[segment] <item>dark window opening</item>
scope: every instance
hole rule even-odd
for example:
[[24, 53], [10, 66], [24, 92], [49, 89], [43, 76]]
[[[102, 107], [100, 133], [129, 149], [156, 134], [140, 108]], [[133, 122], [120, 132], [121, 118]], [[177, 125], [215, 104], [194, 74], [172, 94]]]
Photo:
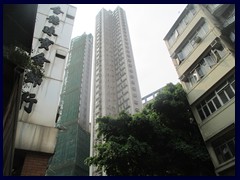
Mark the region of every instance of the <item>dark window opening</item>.
[[74, 20], [75, 17], [68, 14], [66, 14], [66, 17], [70, 19]]
[[59, 54], [56, 54], [56, 57], [63, 59], [64, 59], [66, 58], [67, 57]]
[[12, 172], [12, 176], [20, 176], [22, 171], [23, 166], [26, 154], [26, 151], [17, 149], [15, 149], [14, 159], [13, 163]]

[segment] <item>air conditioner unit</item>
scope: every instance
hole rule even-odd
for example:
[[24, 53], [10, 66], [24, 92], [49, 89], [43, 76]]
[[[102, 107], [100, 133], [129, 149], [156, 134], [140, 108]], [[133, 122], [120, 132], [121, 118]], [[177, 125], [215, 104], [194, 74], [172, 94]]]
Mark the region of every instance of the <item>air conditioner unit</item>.
[[187, 82], [188, 80], [187, 76], [183, 75], [179, 77], [179, 81], [180, 80], [184, 82]]
[[173, 60], [174, 65], [177, 66], [181, 64], [181, 61], [177, 58]]
[[194, 72], [193, 75], [195, 78], [197, 82], [201, 79], [197, 73], [198, 72]]
[[201, 37], [197, 36], [194, 38], [195, 43], [200, 43], [201, 39], [202, 41]]
[[215, 47], [217, 45], [218, 41], [216, 39], [211, 43], [211, 47]]
[[184, 56], [183, 56], [182, 52], [178, 53], [177, 56], [179, 61], [183, 61], [184, 60]]
[[223, 50], [223, 47], [220, 42], [216, 39], [211, 43], [211, 47], [214, 49]]
[[216, 61], [217, 63], [221, 58], [221, 57], [216, 49], [215, 49], [211, 51], [211, 53]]
[[177, 38], [179, 35], [178, 31], [176, 29], [174, 33], [175, 38]]
[[197, 71], [198, 70], [194, 70], [194, 73], [192, 74], [195, 78], [197, 82], [203, 77], [203, 73], [201, 76]]

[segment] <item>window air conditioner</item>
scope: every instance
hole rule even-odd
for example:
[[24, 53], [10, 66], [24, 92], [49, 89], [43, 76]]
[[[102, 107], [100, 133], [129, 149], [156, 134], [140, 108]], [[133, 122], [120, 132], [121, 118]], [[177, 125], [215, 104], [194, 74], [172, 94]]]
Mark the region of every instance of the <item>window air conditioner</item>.
[[193, 75], [197, 82], [201, 79], [201, 78], [196, 70], [195, 70], [193, 74]]
[[[182, 52], [181, 52], [177, 54], [177, 58], [179, 61], [183, 61], [184, 60], [184, 56], [183, 56]], [[179, 64], [180, 64], [180, 63], [179, 62]]]
[[198, 82], [200, 79], [200, 78], [195, 72], [193, 75], [196, 81]]
[[194, 38], [195, 43], [200, 43], [201, 39], [201, 37], [197, 36]]
[[213, 47], [213, 48], [217, 45], [218, 41], [216, 39], [211, 43], [211, 47]]
[[177, 58], [173, 61], [175, 66], [180, 65], [181, 61]]
[[217, 49], [222, 51], [223, 49], [223, 47], [219, 41], [215, 39], [211, 44], [212, 49]]
[[215, 49], [211, 51], [213, 56], [217, 63], [221, 58], [221, 57], [216, 49]]
[[184, 82], [187, 82], [188, 80], [187, 76], [183, 75], [179, 77], [179, 81], [180, 80]]

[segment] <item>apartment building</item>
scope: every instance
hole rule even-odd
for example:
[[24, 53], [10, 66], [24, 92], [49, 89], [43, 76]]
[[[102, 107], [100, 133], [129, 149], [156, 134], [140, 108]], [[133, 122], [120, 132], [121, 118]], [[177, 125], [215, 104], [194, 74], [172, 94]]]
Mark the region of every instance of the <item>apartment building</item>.
[[207, 148], [215, 168], [216, 175], [235, 175], [235, 4], [188, 4], [165, 37], [164, 39], [175, 67], [184, 89], [187, 93], [187, 97]]
[[93, 35], [84, 33], [83, 35], [74, 38], [71, 42], [67, 65], [66, 68], [64, 81], [61, 96], [59, 112], [59, 117], [57, 120], [56, 127], [61, 130], [58, 132], [57, 143], [55, 148], [55, 152], [49, 165], [46, 175], [51, 176], [89, 176], [89, 170], [88, 166], [84, 164], [84, 160], [89, 157], [90, 147], [89, 117], [90, 109], [91, 79], [92, 59]]
[[[97, 143], [97, 129], [96, 118], [107, 115], [114, 116], [123, 110], [129, 113], [133, 114], [138, 111], [141, 110], [142, 106], [140, 93], [134, 60], [128, 27], [126, 15], [125, 11], [121, 7], [117, 7], [114, 11], [102, 9], [96, 16], [95, 47], [94, 81], [93, 106], [93, 115], [91, 131], [91, 145], [90, 152], [91, 156], [96, 154], [94, 147]], [[96, 168], [92, 167], [90, 169], [90, 175], [102, 175], [97, 173], [96, 172]]]

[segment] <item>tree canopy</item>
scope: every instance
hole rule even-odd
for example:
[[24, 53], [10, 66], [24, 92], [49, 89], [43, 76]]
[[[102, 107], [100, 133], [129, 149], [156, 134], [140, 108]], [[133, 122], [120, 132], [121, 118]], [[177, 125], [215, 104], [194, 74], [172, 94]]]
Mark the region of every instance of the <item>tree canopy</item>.
[[171, 82], [161, 89], [154, 101], [146, 105], [142, 111], [136, 114], [132, 115], [122, 112], [115, 118], [106, 116], [97, 119], [98, 126], [98, 138], [102, 139], [102, 143], [96, 146], [98, 152], [96, 156], [90, 157], [86, 160], [87, 165], [96, 165], [100, 171], [103, 168], [107, 175], [118, 176], [156, 176], [179, 175], [214, 175], [214, 169], [198, 128], [190, 109], [185, 93], [180, 84], [174, 85]]

